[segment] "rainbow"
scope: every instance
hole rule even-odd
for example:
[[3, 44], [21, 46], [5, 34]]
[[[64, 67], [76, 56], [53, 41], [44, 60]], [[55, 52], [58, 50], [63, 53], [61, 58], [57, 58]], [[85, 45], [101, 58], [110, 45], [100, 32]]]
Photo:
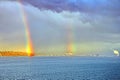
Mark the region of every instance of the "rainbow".
[[75, 50], [74, 41], [73, 43], [73, 38], [74, 34], [73, 36], [73, 30], [72, 26], [68, 26], [67, 29], [67, 55], [73, 56], [72, 55], [74, 54]]
[[28, 55], [29, 56], [34, 56], [33, 44], [32, 43], [30, 31], [29, 27], [29, 23], [27, 19], [27, 15], [24, 9], [24, 7], [21, 0], [18, 0], [20, 9], [21, 11], [22, 16], [22, 20], [24, 24], [24, 25], [26, 32], [25, 30], [26, 34], [26, 40], [27, 44], [26, 48], [26, 52]]

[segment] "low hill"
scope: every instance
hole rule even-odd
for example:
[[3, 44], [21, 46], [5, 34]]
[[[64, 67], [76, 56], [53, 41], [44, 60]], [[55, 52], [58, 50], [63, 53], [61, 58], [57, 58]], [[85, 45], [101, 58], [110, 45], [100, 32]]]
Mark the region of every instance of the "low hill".
[[8, 51], [0, 51], [0, 56], [27, 56], [29, 55], [25, 52], [20, 52]]

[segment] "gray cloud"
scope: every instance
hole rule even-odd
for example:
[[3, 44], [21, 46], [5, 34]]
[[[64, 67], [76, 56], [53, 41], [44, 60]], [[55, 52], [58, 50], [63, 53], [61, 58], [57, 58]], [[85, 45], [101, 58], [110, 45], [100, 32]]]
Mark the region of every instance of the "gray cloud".
[[23, 25], [22, 19], [19, 8], [18, 7], [16, 2], [13, 3], [9, 2], [0, 2], [0, 11], [1, 9], [0, 16], [0, 38], [1, 36], [0, 43], [3, 44], [3, 43], [10, 44], [19, 44], [17, 45], [22, 44], [26, 43], [24, 42], [25, 38], [24, 34], [25, 34], [24, 28], [25, 29]]

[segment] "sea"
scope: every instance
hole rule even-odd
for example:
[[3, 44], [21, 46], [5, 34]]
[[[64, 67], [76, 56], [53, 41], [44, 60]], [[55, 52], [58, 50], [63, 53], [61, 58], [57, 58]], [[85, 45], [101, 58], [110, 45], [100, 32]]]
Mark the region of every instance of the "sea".
[[0, 57], [0, 80], [120, 80], [120, 58], [118, 57], [89, 57], [71, 56], [67, 57], [63, 56], [64, 57]]

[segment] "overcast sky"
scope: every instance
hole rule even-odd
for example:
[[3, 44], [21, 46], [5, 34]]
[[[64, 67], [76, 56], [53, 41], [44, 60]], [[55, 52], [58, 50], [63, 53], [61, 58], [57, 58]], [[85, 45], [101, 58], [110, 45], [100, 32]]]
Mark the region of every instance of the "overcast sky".
[[102, 55], [113, 55], [113, 50], [116, 49], [120, 50], [120, 0], [19, 0], [21, 1], [15, 0], [1, 0], [0, 3], [0, 46], [1, 50], [13, 50], [24, 51], [26, 48], [26, 42], [25, 27], [22, 18], [23, 17], [20, 5], [22, 3], [24, 10], [26, 14], [29, 26], [32, 39], [34, 47], [36, 53], [43, 54], [49, 54], [62, 55], [66, 53], [67, 43], [69, 40], [68, 36], [72, 36], [71, 43], [72, 44], [74, 49], [73, 52], [74, 55], [87, 55], [94, 54], [98, 53]]

